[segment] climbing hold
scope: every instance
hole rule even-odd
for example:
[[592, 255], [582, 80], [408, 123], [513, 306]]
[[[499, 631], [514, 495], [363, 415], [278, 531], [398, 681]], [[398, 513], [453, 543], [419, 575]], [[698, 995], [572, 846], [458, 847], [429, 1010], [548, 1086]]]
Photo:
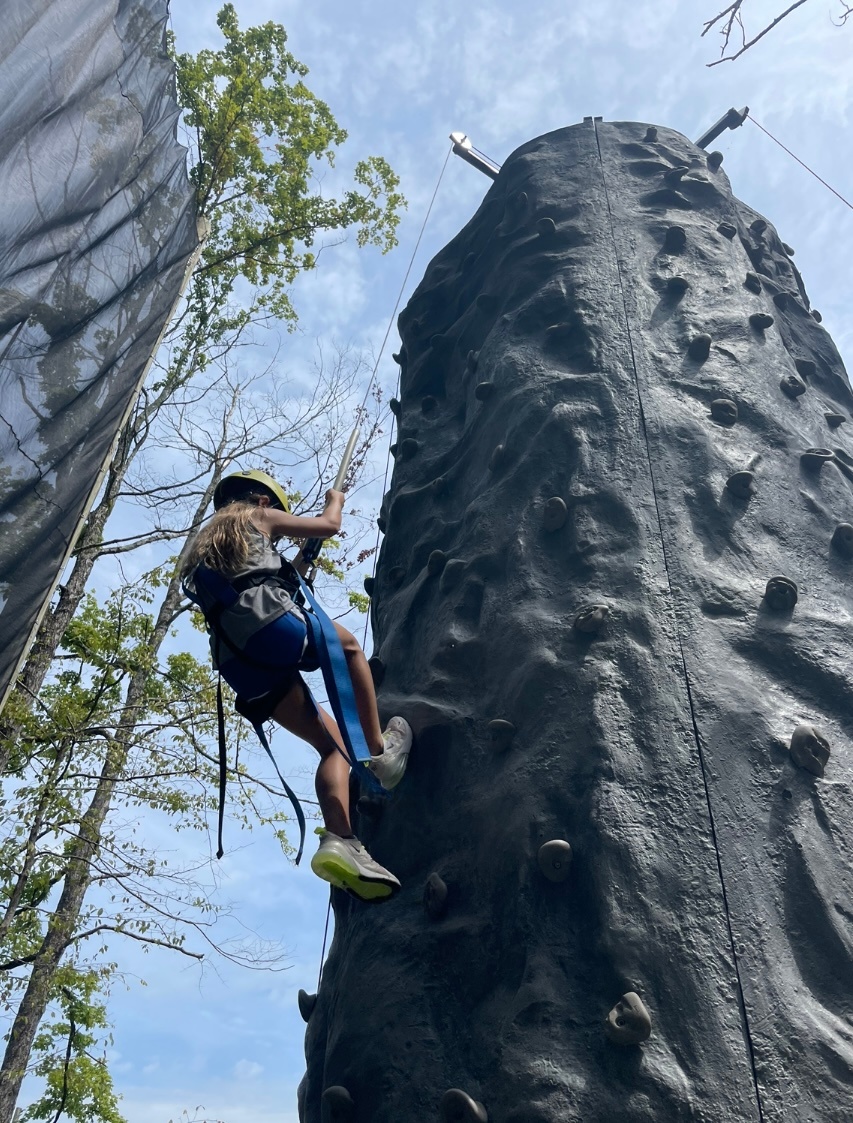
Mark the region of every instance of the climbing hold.
[[816, 309], [812, 309], [810, 314], [814, 320], [818, 323], [822, 323], [822, 316], [820, 312]]
[[375, 589], [375, 577], [371, 576], [365, 576], [363, 583], [365, 593], [370, 597], [372, 597]]
[[791, 292], [784, 291], [773, 294], [773, 300], [775, 304], [779, 309], [783, 310], [796, 308], [799, 304], [799, 302], [796, 294]]
[[644, 138], [644, 141], [648, 143], [652, 143], [656, 141], [658, 136], [658, 129], [654, 126], [649, 126], [646, 131]]
[[297, 1001], [299, 1012], [304, 1022], [308, 1022], [315, 1007], [317, 999], [317, 995], [308, 993], [303, 989], [299, 989], [297, 996]]
[[391, 398], [389, 401], [389, 409], [395, 417], [399, 418], [401, 414], [401, 404], [399, 400], [395, 398]]
[[676, 298], [682, 296], [690, 286], [688, 280], [681, 276], [673, 276], [668, 279], [666, 286], [668, 292]]
[[798, 373], [805, 379], [815, 376], [817, 369], [816, 364], [813, 360], [802, 358], [795, 358], [794, 362]]
[[536, 224], [536, 229], [539, 236], [544, 237], [555, 235], [557, 228], [555, 221], [549, 217], [543, 217], [538, 220]]
[[422, 413], [428, 416], [434, 413], [438, 406], [438, 400], [432, 395], [427, 395], [422, 399], [421, 406]]
[[753, 493], [752, 485], [754, 478], [754, 472], [744, 470], [735, 473], [728, 478], [726, 482], [726, 488], [736, 497], [742, 499], [748, 499]]
[[431, 488], [436, 495], [441, 495], [446, 494], [447, 488], [447, 481], [445, 477], [438, 477], [430, 483]]
[[404, 567], [400, 566], [392, 566], [388, 572], [388, 579], [390, 584], [394, 586], [401, 584], [405, 576], [406, 571]]
[[831, 544], [834, 549], [845, 558], [853, 558], [853, 525], [849, 523], [841, 523], [836, 527], [831, 539]]
[[440, 919], [445, 915], [447, 908], [448, 891], [447, 886], [438, 873], [434, 872], [429, 875], [425, 884], [423, 896], [423, 907], [428, 917], [436, 920]]
[[331, 1086], [322, 1093], [321, 1100], [321, 1123], [351, 1123], [354, 1115], [355, 1105], [347, 1089], [342, 1086]]
[[397, 442], [393, 442], [389, 447], [389, 452], [391, 456], [395, 459], [397, 458], [398, 452], [399, 447]]
[[466, 361], [467, 368], [473, 372], [477, 369], [479, 358], [479, 352], [474, 350], [469, 350], [467, 354]]
[[356, 809], [359, 815], [367, 819], [378, 820], [382, 815], [385, 805], [385, 801], [382, 797], [374, 795], [361, 795], [356, 803]]
[[717, 230], [725, 237], [730, 240], [734, 238], [737, 232], [736, 227], [730, 223], [726, 222], [723, 222], [718, 225]]
[[784, 251], [789, 257], [794, 256], [795, 252], [794, 248], [788, 244], [783, 242], [781, 244]]
[[664, 172], [663, 177], [664, 181], [671, 184], [679, 183], [685, 174], [689, 171], [689, 167], [686, 165], [680, 165]]
[[688, 356], [698, 362], [703, 362], [709, 357], [712, 340], [711, 336], [706, 333], [702, 333], [695, 336], [690, 342], [687, 349]]
[[381, 533], [385, 534], [387, 527], [387, 519], [381, 515], [377, 517], [376, 524]]
[[800, 456], [800, 462], [803, 468], [808, 471], [819, 472], [825, 463], [834, 459], [834, 454], [831, 450], [823, 448], [807, 448]]
[[547, 501], [543, 510], [543, 526], [546, 532], [553, 532], [559, 529], [565, 524], [568, 513], [567, 506], [563, 499], [558, 496], [554, 496]]
[[605, 1027], [608, 1038], [615, 1044], [624, 1045], [636, 1045], [648, 1039], [651, 1033], [651, 1018], [648, 1011], [639, 996], [635, 992], [631, 991], [624, 994], [607, 1015]]
[[487, 727], [489, 732], [491, 741], [494, 747], [500, 749], [505, 749], [509, 747], [515, 735], [515, 726], [510, 722], [504, 719], [494, 719], [489, 722]]
[[427, 571], [430, 576], [439, 576], [447, 563], [447, 556], [442, 550], [435, 550], [430, 553], [427, 563]]
[[841, 414], [833, 412], [826, 412], [824, 416], [830, 428], [834, 429], [837, 428], [847, 420], [845, 416]]
[[576, 630], [588, 634], [596, 634], [601, 631], [607, 621], [609, 614], [609, 607], [605, 605], [594, 604], [584, 608], [575, 618], [573, 625]]
[[408, 460], [414, 457], [417, 453], [420, 446], [418, 441], [413, 438], [408, 438], [403, 440], [399, 447], [400, 456], [402, 460]]
[[806, 384], [797, 376], [793, 374], [786, 374], [780, 381], [780, 388], [790, 399], [795, 399], [805, 393], [807, 389]]
[[488, 293], [481, 293], [476, 299], [476, 306], [480, 311], [488, 313], [493, 312], [497, 309], [498, 303], [497, 298], [494, 294]]
[[448, 1090], [441, 1099], [440, 1109], [442, 1123], [488, 1123], [488, 1115], [484, 1106], [459, 1089], [454, 1088]]
[[510, 204], [515, 208], [521, 208], [526, 207], [528, 200], [528, 196], [526, 191], [522, 190], [510, 197]]
[[675, 225], [671, 227], [666, 231], [663, 248], [664, 252], [672, 254], [677, 253], [681, 253], [685, 248], [687, 239], [686, 232], [683, 227]]
[[399, 365], [402, 365], [403, 361], [403, 355], [400, 353], [392, 353], [392, 360]]
[[747, 271], [744, 282], [744, 287], [755, 293], [760, 293], [762, 290], [762, 285], [760, 277], [755, 273], [751, 271]]
[[555, 839], [543, 844], [539, 849], [537, 857], [538, 866], [543, 875], [552, 882], [562, 882], [568, 877], [572, 859], [572, 847], [567, 841], [560, 839]]
[[768, 581], [763, 598], [771, 610], [781, 612], [792, 610], [798, 601], [798, 589], [794, 581], [784, 576], [775, 576]]
[[773, 325], [775, 319], [770, 315], [763, 312], [756, 312], [749, 316], [750, 325], [757, 331], [763, 332]]
[[722, 425], [731, 427], [738, 421], [738, 408], [736, 403], [732, 400], [719, 398], [714, 400], [710, 404], [710, 411], [712, 418]]
[[487, 400], [494, 392], [495, 388], [494, 383], [490, 382], [482, 382], [477, 385], [474, 392], [477, 399], [481, 401]]
[[449, 559], [441, 572], [439, 588], [442, 593], [446, 592], [458, 585], [463, 575], [465, 568], [465, 563], [460, 559]]
[[713, 171], [717, 171], [723, 162], [724, 158], [722, 153], [716, 150], [709, 153], [707, 157], [707, 163], [709, 168]]
[[490, 471], [495, 471], [499, 468], [503, 461], [505, 456], [505, 446], [500, 444], [495, 447], [489, 459], [488, 466]]
[[795, 764], [819, 777], [824, 776], [824, 770], [830, 756], [830, 748], [829, 743], [825, 736], [812, 725], [804, 723], [796, 727], [792, 735], [790, 745], [790, 753]]
[[752, 222], [749, 227], [750, 231], [752, 231], [755, 236], [761, 236], [766, 231], [768, 223], [760, 217]]
[[374, 687], [378, 689], [382, 684], [385, 678], [386, 668], [384, 663], [379, 657], [374, 655], [369, 658], [368, 663], [373, 681]]

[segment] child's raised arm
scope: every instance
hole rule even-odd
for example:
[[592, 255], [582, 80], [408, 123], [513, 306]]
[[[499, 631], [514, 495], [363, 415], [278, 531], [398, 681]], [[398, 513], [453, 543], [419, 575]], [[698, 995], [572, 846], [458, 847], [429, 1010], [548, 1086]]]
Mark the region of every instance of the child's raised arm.
[[251, 515], [253, 524], [272, 539], [283, 537], [296, 538], [328, 538], [340, 531], [342, 518], [342, 509], [345, 497], [343, 492], [331, 489], [326, 493], [324, 512], [319, 516], [296, 516], [270, 506], [265, 496], [261, 498], [256, 509]]

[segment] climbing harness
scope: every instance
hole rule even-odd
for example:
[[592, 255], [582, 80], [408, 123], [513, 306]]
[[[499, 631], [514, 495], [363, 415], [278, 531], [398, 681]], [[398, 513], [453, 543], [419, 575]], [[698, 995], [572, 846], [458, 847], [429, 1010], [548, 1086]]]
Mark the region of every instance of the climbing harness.
[[[241, 591], [261, 582], [255, 579], [232, 582], [218, 572], [201, 564], [193, 572], [194, 590], [184, 583], [184, 592], [202, 611], [217, 646], [217, 663], [220, 669], [217, 690], [217, 716], [219, 747], [219, 793], [217, 857], [222, 858], [227, 764], [225, 722], [221, 683], [223, 676], [239, 693], [246, 671], [265, 673], [272, 689], [297, 673], [302, 659], [302, 643], [296, 649], [294, 632], [288, 629], [291, 613], [285, 613], [260, 629], [240, 647], [230, 640], [222, 624], [222, 615], [237, 602]], [[331, 706], [345, 746], [344, 757], [370, 789], [384, 790], [366, 766], [371, 756], [361, 728], [345, 654], [333, 623], [314, 596], [307, 582], [284, 561], [282, 569], [291, 574], [290, 580], [276, 578], [270, 579], [292, 587], [294, 576], [299, 585], [300, 610], [317, 656]], [[306, 830], [305, 816], [298, 798], [282, 776], [270, 747], [262, 722], [250, 719], [256, 735], [275, 768], [276, 774], [294, 809], [300, 829], [300, 843], [295, 861], [298, 866], [304, 849]], [[309, 688], [304, 685], [308, 699], [319, 716], [319, 709]], [[218, 658], [223, 645], [230, 653], [230, 658]]]

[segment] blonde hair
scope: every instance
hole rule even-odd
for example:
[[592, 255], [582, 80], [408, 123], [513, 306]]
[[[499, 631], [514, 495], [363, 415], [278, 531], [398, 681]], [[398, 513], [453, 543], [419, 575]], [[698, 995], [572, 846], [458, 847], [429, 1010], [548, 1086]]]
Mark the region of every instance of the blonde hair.
[[253, 495], [243, 499], [232, 501], [215, 513], [209, 523], [200, 530], [193, 543], [188, 556], [182, 568], [182, 575], [186, 576], [200, 564], [226, 575], [237, 573], [247, 565], [251, 549], [250, 531], [253, 527], [252, 515], [257, 509], [258, 495]]

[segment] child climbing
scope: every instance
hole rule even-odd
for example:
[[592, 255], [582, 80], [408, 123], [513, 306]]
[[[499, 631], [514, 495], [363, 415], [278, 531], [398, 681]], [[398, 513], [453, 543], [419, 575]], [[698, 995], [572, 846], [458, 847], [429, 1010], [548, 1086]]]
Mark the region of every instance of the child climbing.
[[[314, 782], [324, 824], [318, 849], [311, 862], [312, 870], [322, 879], [362, 899], [376, 901], [390, 897], [401, 888], [396, 876], [374, 861], [352, 831], [349, 804], [349, 760], [339, 726], [313, 699], [299, 672], [318, 669], [319, 661], [303, 611], [295, 602], [300, 584], [297, 571], [304, 576], [308, 567], [298, 554], [293, 565], [281, 558], [274, 545], [282, 538], [326, 538], [340, 531], [344, 493], [329, 489], [323, 513], [315, 517], [292, 516], [285, 493], [273, 478], [261, 471], [247, 471], [226, 476], [214, 491], [214, 518], [199, 532], [183, 568], [184, 590], [202, 608], [209, 628], [214, 663], [237, 695], [235, 707], [257, 727], [270, 718], [315, 748], [321, 757]], [[384, 789], [393, 790], [404, 775], [412, 742], [412, 731], [403, 717], [393, 717], [382, 733], [372, 678], [366, 657], [354, 636], [335, 622], [334, 627], [345, 655], [359, 720], [370, 755], [367, 766]], [[225, 602], [214, 583], [223, 579], [232, 603]]]

